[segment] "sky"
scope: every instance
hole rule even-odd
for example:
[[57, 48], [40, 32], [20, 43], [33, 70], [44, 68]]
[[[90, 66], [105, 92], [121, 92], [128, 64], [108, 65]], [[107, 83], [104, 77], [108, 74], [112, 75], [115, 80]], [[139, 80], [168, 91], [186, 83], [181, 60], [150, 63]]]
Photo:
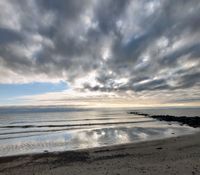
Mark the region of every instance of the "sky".
[[81, 0], [0, 0], [0, 106], [9, 105], [72, 105], [95, 106], [200, 106], [200, 0], [194, 0]]

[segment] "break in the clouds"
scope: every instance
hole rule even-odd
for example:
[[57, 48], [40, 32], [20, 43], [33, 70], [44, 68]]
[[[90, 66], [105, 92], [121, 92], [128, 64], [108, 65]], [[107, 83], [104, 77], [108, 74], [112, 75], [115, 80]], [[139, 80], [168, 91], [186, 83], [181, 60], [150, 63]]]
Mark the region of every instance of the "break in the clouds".
[[108, 93], [122, 96], [145, 99], [154, 96], [159, 99], [162, 94], [167, 101], [185, 101], [198, 98], [200, 94], [199, 88], [200, 84], [200, 6], [199, 0], [97, 0], [13, 0], [0, 0], [0, 84], [17, 84], [37, 82], [53, 83], [64, 81], [69, 84], [71, 89], [80, 93], [86, 92], [107, 94]]

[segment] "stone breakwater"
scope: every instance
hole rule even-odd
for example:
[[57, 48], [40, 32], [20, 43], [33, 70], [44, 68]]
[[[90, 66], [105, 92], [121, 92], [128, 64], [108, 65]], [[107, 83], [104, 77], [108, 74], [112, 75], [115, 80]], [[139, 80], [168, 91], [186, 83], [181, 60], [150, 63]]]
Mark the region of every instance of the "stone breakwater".
[[128, 114], [140, 115], [153, 118], [161, 121], [176, 122], [178, 122], [183, 125], [187, 125], [194, 128], [200, 127], [200, 117], [198, 116], [189, 117], [185, 116], [180, 116], [164, 115], [154, 115], [143, 113], [142, 113], [135, 111], [130, 111], [132, 112], [128, 112]]

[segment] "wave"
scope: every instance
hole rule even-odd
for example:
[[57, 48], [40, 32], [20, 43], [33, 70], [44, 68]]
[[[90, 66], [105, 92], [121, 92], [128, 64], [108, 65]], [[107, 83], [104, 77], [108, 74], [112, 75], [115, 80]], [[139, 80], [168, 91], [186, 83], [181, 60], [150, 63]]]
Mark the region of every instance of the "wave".
[[[45, 122], [51, 123], [52, 121], [52, 123], [55, 122], [66, 122], [81, 121], [91, 121], [98, 120], [96, 121], [101, 120], [109, 120], [118, 119], [122, 120], [121, 119], [120, 117], [102, 117], [100, 118], [93, 118], [77, 119], [73, 119], [57, 120], [42, 120], [28, 121], [28, 123], [32, 123]], [[137, 117], [132, 117], [132, 118], [130, 117], [125, 119], [139, 119], [137, 118], [142, 119], [147, 117], [135, 116]], [[27, 123], [27, 121], [20, 121], [18, 122], [12, 122], [8, 124], [14, 124]]]
[[155, 121], [156, 120], [144, 120], [140, 121], [134, 121], [118, 122], [111, 122], [97, 123], [93, 123], [77, 124], [73, 124], [57, 125], [59, 124], [55, 125], [13, 125], [1, 126], [0, 128], [45, 128], [49, 127], [47, 128], [58, 127], [69, 127], [82, 126], [86, 126], [101, 125], [109, 125], [116, 124], [114, 125], [124, 124], [139, 123], [143, 123]]

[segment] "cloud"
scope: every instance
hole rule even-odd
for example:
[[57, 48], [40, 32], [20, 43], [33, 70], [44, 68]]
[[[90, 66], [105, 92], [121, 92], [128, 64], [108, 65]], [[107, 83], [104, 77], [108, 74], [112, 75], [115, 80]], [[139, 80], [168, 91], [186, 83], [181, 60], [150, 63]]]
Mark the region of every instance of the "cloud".
[[169, 92], [190, 88], [191, 91], [199, 86], [200, 46], [200, 35], [199, 31], [200, 27], [200, 2], [197, 0], [186, 1], [184, 0], [170, 1], [160, 0], [135, 0], [131, 1], [127, 0], [122, 1], [118, 0], [104, 0], [100, 1], [94, 0], [71, 0], [67, 1], [63, 0], [56, 1], [52, 0], [43, 0], [39, 1], [33, 0], [28, 1], [22, 0], [13, 1], [9, 0], [2, 0], [0, 3], [1, 10], [0, 15], [0, 83], [6, 83], [43, 82], [68, 81], [71, 86], [79, 91], [94, 91], [120, 93], [130, 91], [137, 93], [154, 93], [158, 91], [165, 91]]
[[0, 40], [0, 44], [6, 44], [12, 42], [18, 41], [22, 41], [22, 36], [21, 36], [16, 32], [10, 29], [2, 28], [0, 28], [1, 37]]

